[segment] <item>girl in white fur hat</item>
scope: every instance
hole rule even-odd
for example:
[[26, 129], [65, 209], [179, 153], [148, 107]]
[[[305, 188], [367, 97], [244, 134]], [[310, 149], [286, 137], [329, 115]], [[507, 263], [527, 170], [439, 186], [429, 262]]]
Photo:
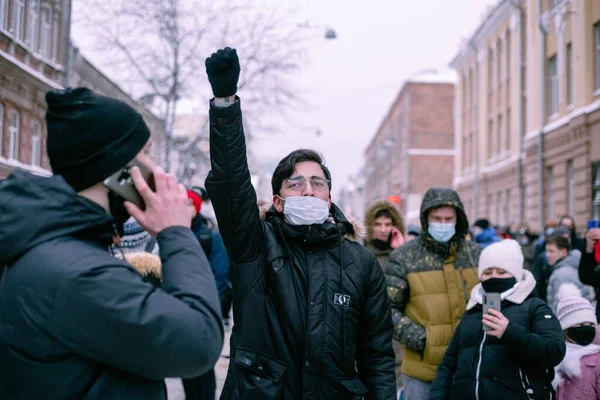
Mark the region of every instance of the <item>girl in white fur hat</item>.
[[[429, 400], [519, 400], [550, 399], [554, 391], [551, 384], [554, 374], [554, 368], [564, 357], [565, 345], [560, 324], [546, 303], [533, 295], [536, 283], [531, 273], [523, 268], [524, 260], [520, 245], [515, 240], [504, 240], [487, 246], [481, 254], [478, 267], [479, 278], [482, 282], [472, 289], [471, 298], [438, 370], [430, 395]], [[500, 293], [501, 311], [493, 310], [483, 315], [482, 301], [484, 293]], [[484, 324], [490, 329], [484, 331]]]

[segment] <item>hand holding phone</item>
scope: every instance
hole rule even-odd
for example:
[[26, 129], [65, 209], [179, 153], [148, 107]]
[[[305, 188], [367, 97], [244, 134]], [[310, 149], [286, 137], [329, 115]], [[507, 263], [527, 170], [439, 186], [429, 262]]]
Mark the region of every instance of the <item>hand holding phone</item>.
[[145, 182], [154, 190], [154, 182], [152, 172], [143, 164], [134, 159], [125, 167], [106, 179], [103, 184], [113, 192], [125, 200], [134, 204], [143, 211], [145, 208], [145, 204], [143, 199], [140, 195], [133, 181], [131, 171], [133, 167], [138, 167]]
[[143, 210], [133, 202], [129, 201], [125, 201], [125, 206], [130, 215], [136, 219], [141, 226], [154, 236], [158, 235], [164, 229], [175, 226], [181, 226], [189, 228], [191, 225], [191, 218], [189, 212], [187, 191], [183, 185], [177, 183], [174, 176], [170, 174], [166, 174], [163, 169], [159, 167], [155, 167], [152, 171], [154, 185], [156, 189], [154, 191], [145, 179], [139, 167], [134, 165], [131, 169], [131, 177], [136, 188], [145, 205]]

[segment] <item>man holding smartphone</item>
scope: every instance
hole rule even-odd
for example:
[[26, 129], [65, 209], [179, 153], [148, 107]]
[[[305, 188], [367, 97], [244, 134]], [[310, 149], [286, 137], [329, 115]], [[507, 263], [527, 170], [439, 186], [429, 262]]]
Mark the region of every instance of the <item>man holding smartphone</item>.
[[[101, 96], [83, 88], [47, 93], [47, 153], [55, 175], [49, 178], [36, 176], [17, 169], [0, 186], [0, 265], [6, 265], [0, 285], [0, 399], [166, 399], [164, 377], [197, 377], [213, 367], [219, 356], [223, 339], [218, 295], [209, 264], [191, 230], [186, 190], [147, 157], [150, 133], [142, 118], [134, 109], [119, 101]], [[132, 215], [158, 241], [162, 263], [162, 284], [160, 289], [144, 281], [138, 272], [126, 262], [115, 258], [107, 249], [118, 242], [123, 223]], [[132, 179], [145, 205], [143, 210], [119, 197], [103, 184], [104, 180], [128, 166], [134, 159], [152, 171], [155, 191], [144, 181], [138, 167], [131, 168]]]
[[234, 325], [231, 340], [231, 360], [221, 399], [339, 399], [362, 398], [372, 400], [387, 400], [395, 398], [394, 352], [392, 346], [392, 321], [384, 274], [374, 255], [359, 243], [348, 238], [357, 232], [331, 200], [331, 174], [316, 151], [302, 149], [292, 152], [279, 163], [272, 177], [273, 207], [261, 217], [248, 168], [240, 100], [236, 95], [240, 64], [235, 50], [227, 48], [212, 55], [206, 62], [208, 77], [215, 96], [210, 105], [210, 138], [211, 170], [206, 181], [206, 187], [213, 203], [220, 230], [231, 261]]

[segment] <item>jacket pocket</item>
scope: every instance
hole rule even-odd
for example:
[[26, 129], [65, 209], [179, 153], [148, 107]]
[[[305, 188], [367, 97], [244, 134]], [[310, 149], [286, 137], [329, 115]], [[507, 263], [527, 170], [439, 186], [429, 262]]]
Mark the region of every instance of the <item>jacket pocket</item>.
[[350, 394], [350, 397], [342, 397], [345, 399], [350, 399], [354, 400], [361, 399], [368, 393], [368, 389], [366, 387], [362, 382], [358, 376], [353, 377], [340, 377], [339, 380], [344, 389]]
[[279, 398], [281, 394], [283, 385], [282, 379], [287, 365], [271, 357], [253, 350], [238, 347], [233, 361], [237, 370], [237, 377], [235, 387], [235, 391], [237, 395], [234, 394], [233, 398], [240, 399], [255, 399], [274, 400]]

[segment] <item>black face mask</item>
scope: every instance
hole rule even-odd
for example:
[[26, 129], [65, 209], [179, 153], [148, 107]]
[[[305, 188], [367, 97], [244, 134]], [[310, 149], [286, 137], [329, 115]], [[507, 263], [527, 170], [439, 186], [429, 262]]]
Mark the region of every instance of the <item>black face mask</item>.
[[577, 344], [581, 346], [588, 346], [593, 342], [596, 335], [596, 327], [592, 326], [580, 326], [576, 327], [572, 327], [567, 329], [567, 336], [571, 339]]
[[482, 287], [486, 293], [502, 293], [510, 289], [517, 283], [516, 278], [513, 277], [509, 278], [491, 278], [485, 281], [482, 281]]
[[124, 224], [130, 217], [124, 205], [125, 200], [111, 191], [109, 191], [108, 194], [109, 206], [109, 210], [115, 221], [115, 226], [118, 233], [120, 237], [124, 237]]
[[383, 251], [387, 250], [391, 250], [391, 247], [390, 240], [385, 241], [378, 239], [373, 239], [371, 242], [372, 245], [377, 249]]

